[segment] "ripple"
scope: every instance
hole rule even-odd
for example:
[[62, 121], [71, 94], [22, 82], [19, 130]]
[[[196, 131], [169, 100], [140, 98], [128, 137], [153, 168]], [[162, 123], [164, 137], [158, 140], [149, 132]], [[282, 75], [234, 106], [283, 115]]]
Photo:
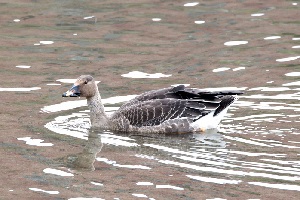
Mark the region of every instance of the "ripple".
[[52, 86], [60, 86], [62, 84], [56, 83], [49, 83], [45, 85]]
[[172, 165], [177, 166], [181, 168], [190, 169], [194, 170], [207, 172], [214, 173], [228, 174], [235, 175], [243, 176], [258, 177], [262, 177], [266, 178], [282, 180], [295, 181], [299, 181], [300, 179], [300, 177], [294, 176], [285, 176], [267, 173], [255, 172], [248, 172], [236, 170], [219, 169], [214, 167], [206, 167], [190, 164], [184, 163], [168, 160], [162, 160], [158, 161], [167, 165]]
[[69, 198], [68, 200], [105, 200], [105, 199], [94, 197], [77, 197], [73, 198]]
[[40, 41], [39, 43], [41, 44], [48, 45], [55, 43], [52, 41]]
[[161, 21], [161, 18], [152, 18], [152, 21], [157, 22]]
[[248, 182], [248, 184], [259, 186], [270, 188], [279, 189], [287, 190], [291, 190], [300, 191], [300, 186], [298, 185], [282, 184], [273, 184], [269, 183], [257, 182]]
[[18, 65], [15, 67], [25, 69], [31, 68], [31, 66], [23, 65]]
[[28, 189], [36, 192], [41, 192], [49, 194], [59, 194], [59, 191], [48, 191], [37, 188], [30, 188]]
[[264, 16], [266, 14], [262, 13], [253, 13], [255, 14], [251, 14], [251, 16], [256, 17]]
[[282, 37], [280, 36], [268, 36], [270, 37], [265, 37], [264, 40], [271, 40], [280, 39]]
[[217, 178], [205, 177], [200, 176], [186, 175], [188, 177], [192, 179], [204, 182], [214, 183], [221, 184], [238, 184], [242, 182], [241, 180], [233, 180], [221, 179]]
[[150, 74], [138, 71], [133, 71], [126, 74], [124, 74], [120, 75], [123, 77], [130, 78], [160, 78], [173, 76], [171, 74], [167, 75], [160, 73], [158, 73]]
[[290, 89], [286, 87], [256, 87], [258, 88], [252, 88], [248, 90], [250, 91], [289, 91]]
[[25, 92], [30, 91], [39, 90], [42, 88], [38, 87], [31, 87], [27, 88], [0, 88], [0, 91], [4, 91], [15, 92]]
[[156, 185], [156, 188], [159, 189], [168, 189], [179, 190], [183, 190], [185, 189], [180, 187], [169, 185]]
[[17, 138], [17, 140], [25, 141], [26, 143], [26, 144], [34, 146], [53, 146], [53, 144], [51, 143], [43, 143], [44, 140], [38, 139], [33, 139], [30, 137], [24, 137], [22, 138]]
[[286, 73], [285, 76], [300, 76], [300, 72], [288, 72], [290, 73]]
[[300, 58], [300, 56], [295, 56], [291, 57], [284, 58], [278, 59], [275, 60], [278, 62], [286, 62], [296, 60], [299, 58]]
[[44, 173], [56, 175], [66, 177], [72, 177], [75, 176], [71, 173], [70, 173], [60, 170], [49, 168], [47, 168], [43, 170]]
[[225, 42], [224, 45], [227, 46], [236, 46], [241, 45], [248, 44], [248, 41], [227, 41], [229, 42]]
[[56, 81], [64, 83], [76, 83], [74, 82], [78, 79], [60, 79], [56, 80]]
[[247, 69], [244, 67], [238, 67], [231, 70], [236, 71]]
[[144, 194], [133, 193], [132, 196], [138, 197], [141, 198], [148, 198], [148, 196]]
[[99, 158], [99, 157], [95, 159], [98, 161], [103, 162], [107, 164], [112, 165], [115, 167], [126, 168], [131, 169], [135, 169], [150, 170], [151, 168], [146, 166], [140, 165], [126, 165], [118, 164], [116, 163], [118, 162], [109, 160], [106, 158]]
[[204, 24], [206, 22], [204, 21], [198, 20], [200, 21], [194, 21], [195, 24]]
[[153, 183], [149, 182], [137, 182], [136, 185], [145, 186], [150, 186], [155, 185]]
[[300, 86], [300, 81], [295, 81], [297, 82], [285, 83], [287, 84], [282, 84], [282, 86]]
[[223, 67], [219, 68], [213, 69], [213, 72], [220, 72], [229, 70], [231, 68], [226, 67]]
[[185, 3], [184, 6], [187, 7], [191, 7], [195, 6], [199, 4], [199, 2], [193, 2], [189, 3]]
[[91, 180], [91, 184], [98, 186], [104, 186], [104, 184], [92, 181]]
[[94, 16], [88, 16], [86, 17], [82, 18], [84, 19], [91, 19], [96, 17]]

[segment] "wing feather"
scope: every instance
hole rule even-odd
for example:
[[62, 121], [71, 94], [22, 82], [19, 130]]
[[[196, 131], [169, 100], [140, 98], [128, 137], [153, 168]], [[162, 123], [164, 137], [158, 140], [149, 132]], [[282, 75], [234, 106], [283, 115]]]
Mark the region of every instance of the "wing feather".
[[144, 126], [151, 126], [158, 125], [168, 120], [179, 118], [188, 118], [194, 121], [213, 111], [215, 116], [232, 103], [235, 98], [230, 95], [236, 95], [241, 94], [244, 92], [231, 90], [232, 91], [210, 91], [198, 89], [187, 88], [183, 85], [179, 85], [179, 86], [150, 91], [142, 94], [133, 99], [120, 107], [120, 109], [113, 114], [112, 119], [125, 118], [131, 125], [139, 127]]

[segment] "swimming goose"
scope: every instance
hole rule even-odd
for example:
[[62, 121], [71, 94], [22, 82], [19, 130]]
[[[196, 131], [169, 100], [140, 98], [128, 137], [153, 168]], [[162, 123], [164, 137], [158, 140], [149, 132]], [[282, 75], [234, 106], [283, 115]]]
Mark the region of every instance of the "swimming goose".
[[105, 113], [100, 94], [96, 83], [93, 77], [89, 75], [82, 75], [77, 79], [72, 88], [62, 95], [64, 97], [86, 97], [88, 106], [90, 110], [91, 123], [93, 127], [118, 131], [127, 132], [156, 133], [183, 133], [201, 131], [216, 128], [226, 113], [230, 105], [237, 99], [236, 95], [242, 94], [243, 92], [234, 90], [220, 91], [209, 91], [204, 89], [188, 88], [183, 85], [145, 92], [124, 104], [119, 109], [109, 116]]

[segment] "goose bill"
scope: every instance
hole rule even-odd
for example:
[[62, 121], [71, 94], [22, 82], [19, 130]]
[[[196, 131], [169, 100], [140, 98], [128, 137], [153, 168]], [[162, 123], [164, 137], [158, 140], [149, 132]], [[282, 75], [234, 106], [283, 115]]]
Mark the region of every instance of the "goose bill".
[[79, 87], [78, 85], [74, 85], [73, 87], [66, 92], [62, 94], [62, 97], [79, 97], [80, 95]]

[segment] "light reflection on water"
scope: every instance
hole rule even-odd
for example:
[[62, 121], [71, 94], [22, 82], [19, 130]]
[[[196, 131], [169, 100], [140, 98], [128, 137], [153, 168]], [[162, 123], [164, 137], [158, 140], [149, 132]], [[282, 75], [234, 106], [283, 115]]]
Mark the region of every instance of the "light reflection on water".
[[[296, 121], [300, 121], [300, 114], [296, 113], [300, 111], [300, 104], [293, 104], [285, 103], [284, 100], [292, 97], [299, 98], [299, 93], [294, 93], [281, 95], [277, 92], [290, 91], [298, 91], [293, 89], [285, 87], [260, 87], [248, 89], [249, 93], [252, 91], [259, 91], [264, 92], [260, 95], [246, 95], [241, 97], [232, 107], [231, 111], [223, 122], [218, 130], [211, 130], [205, 133], [171, 137], [172, 136], [152, 135], [146, 137], [142, 135], [113, 133], [109, 131], [95, 131], [101, 140], [102, 144], [117, 148], [135, 148], [136, 152], [135, 157], [139, 158], [141, 162], [134, 165], [123, 164], [119, 161], [104, 157], [96, 150], [89, 163], [102, 162], [110, 165], [116, 168], [122, 168], [146, 170], [153, 170], [153, 167], [142, 164], [144, 159], [154, 161], [161, 165], [170, 166], [187, 170], [186, 177], [196, 181], [221, 184], [233, 184], [237, 185], [243, 183], [265, 187], [281, 189], [287, 189], [299, 191], [299, 187], [288, 182], [284, 184], [275, 184], [276, 180], [297, 182], [300, 181], [300, 168], [299, 161], [293, 160], [286, 161], [287, 155], [287, 150], [292, 149], [296, 150], [300, 148], [299, 141], [283, 140], [288, 134], [299, 134], [299, 129], [295, 127], [287, 126], [287, 128], [272, 126], [272, 124], [284, 123], [288, 123], [292, 124]], [[56, 117], [54, 120], [46, 124], [45, 127], [54, 132], [89, 141], [90, 124], [87, 110], [68, 115]], [[48, 106], [41, 109], [45, 112], [59, 112], [61, 107], [56, 105], [55, 107]], [[267, 179], [269, 183], [248, 181], [250, 177]], [[116, 96], [109, 99], [115, 99], [119, 103], [133, 98], [135, 96], [129, 96], [126, 98], [122, 97], [120, 102]], [[166, 186], [156, 185], [156, 188], [165, 187], [180, 190], [180, 187], [170, 185]], [[118, 107], [105, 107], [108, 113], [118, 109]], [[246, 110], [256, 110], [262, 112], [258, 114], [251, 113], [247, 114]], [[272, 135], [272, 139], [262, 139], [267, 135]], [[214, 176], [203, 176], [202, 173], [209, 173]], [[85, 100], [79, 100], [81, 105], [77, 107], [83, 106]], [[294, 115], [286, 113], [284, 111], [293, 111]], [[112, 101], [104, 99], [105, 105]], [[269, 100], [259, 102], [260, 98]], [[274, 99], [283, 101], [280, 102], [273, 102]], [[245, 112], [234, 113], [241, 110], [245, 110]], [[229, 179], [225, 177], [229, 176], [227, 175], [234, 176]], [[272, 93], [273, 95], [265, 95], [265, 93]], [[153, 183], [143, 180], [148, 184]], [[246, 101], [251, 98], [254, 101]], [[89, 166], [90, 170], [95, 168]], [[249, 135], [246, 139], [244, 135]], [[240, 147], [237, 151], [236, 146]], [[86, 152], [93, 152], [89, 150]]]

